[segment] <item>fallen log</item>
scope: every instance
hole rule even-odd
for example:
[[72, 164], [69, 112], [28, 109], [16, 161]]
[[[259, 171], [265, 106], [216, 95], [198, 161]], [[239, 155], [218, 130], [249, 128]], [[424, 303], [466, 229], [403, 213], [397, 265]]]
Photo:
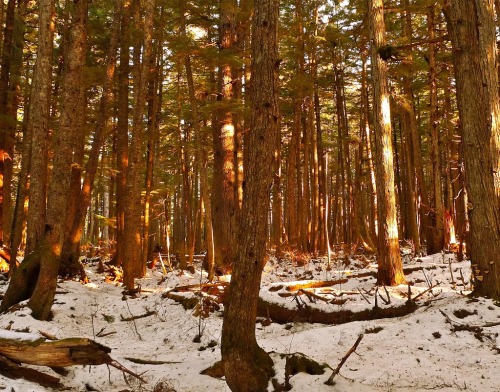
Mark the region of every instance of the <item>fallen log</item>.
[[313, 288], [317, 288], [333, 286], [341, 284], [344, 284], [348, 282], [348, 278], [343, 278], [345, 279], [341, 279], [332, 281], [308, 281], [301, 283], [297, 283], [290, 285], [286, 286], [286, 290], [289, 291], [297, 291], [302, 289]]
[[72, 338], [53, 341], [47, 341], [43, 338], [39, 338], [35, 335], [18, 333], [7, 331], [1, 331], [0, 338], [0, 354], [12, 361], [34, 365], [52, 367], [62, 367], [78, 365], [92, 365], [109, 364], [113, 361], [109, 355], [111, 349], [92, 340], [85, 338]]
[[303, 306], [292, 309], [286, 307], [280, 304], [259, 298], [257, 314], [262, 317], [267, 317], [277, 323], [300, 322], [319, 323], [331, 325], [348, 323], [354, 321], [360, 321], [398, 317], [402, 317], [415, 311], [418, 307], [414, 302], [408, 303], [398, 306], [384, 307], [386, 308], [375, 307], [356, 312], [347, 309], [343, 309], [326, 312], [320, 309], [310, 306]]
[[0, 374], [11, 379], [24, 379], [31, 382], [37, 383], [44, 387], [58, 388], [62, 387], [61, 383], [59, 378], [49, 375], [34, 369], [28, 368], [23, 367], [16, 363], [3, 356], [0, 356]]
[[191, 291], [195, 289], [201, 290], [205, 288], [209, 288], [221, 286], [225, 286], [223, 287], [229, 286], [229, 282], [220, 282], [216, 283], [195, 284], [191, 285], [179, 286], [173, 288], [164, 294], [162, 296], [166, 297], [168, 293], [178, 292], [182, 292]]
[[25, 364], [49, 367], [55, 369], [60, 369], [67, 366], [84, 365], [96, 365], [107, 364], [133, 376], [141, 381], [146, 382], [141, 376], [131, 371], [110, 357], [111, 349], [90, 339], [84, 338], [70, 338], [53, 341], [48, 341], [43, 337], [33, 334], [1, 330], [0, 335], [0, 373], [8, 377], [23, 378], [43, 385], [58, 386], [60, 379], [19, 365]]

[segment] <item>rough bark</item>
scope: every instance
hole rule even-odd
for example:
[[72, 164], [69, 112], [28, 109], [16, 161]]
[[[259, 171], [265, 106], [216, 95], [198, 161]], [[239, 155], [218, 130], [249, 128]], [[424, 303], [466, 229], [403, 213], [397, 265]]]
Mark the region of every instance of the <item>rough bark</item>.
[[75, 207], [75, 213], [70, 216], [71, 222], [68, 235], [66, 236], [62, 254], [62, 273], [71, 275], [80, 270], [77, 264], [79, 256], [79, 246], [83, 231], [85, 219], [89, 207], [96, 174], [98, 166], [100, 152], [108, 129], [109, 107], [113, 96], [112, 85], [116, 63], [119, 26], [119, 17], [122, 0], [115, 0], [115, 13], [113, 25], [106, 62], [106, 77], [103, 86], [103, 93], [101, 97], [99, 111], [99, 116], [97, 120], [93, 137], [92, 146], [85, 167], [85, 174], [81, 188], [78, 186], [79, 191], [76, 199], [80, 202]]
[[83, 80], [83, 70], [86, 59], [88, 5], [87, 0], [77, 0], [72, 5], [72, 23], [70, 31], [69, 44], [63, 79], [60, 128], [56, 131], [53, 142], [55, 147], [52, 173], [48, 191], [47, 214], [47, 219], [45, 227], [45, 235], [49, 245], [49, 249], [41, 254], [40, 271], [36, 286], [27, 305], [32, 309], [32, 316], [45, 321], [49, 316], [55, 293], [61, 253], [66, 227], [66, 215], [69, 203], [69, 193], [72, 165], [74, 157], [74, 148], [78, 143], [78, 139], [84, 137], [83, 126], [83, 117], [85, 101], [85, 84]]
[[126, 184], [128, 165], [128, 154], [129, 111], [130, 55], [130, 21], [131, 7], [130, 0], [124, 0], [121, 10], [120, 23], [120, 50], [118, 76], [117, 120], [116, 133], [116, 167], [117, 171], [116, 178], [116, 251], [113, 262], [116, 265], [122, 265], [124, 254], [125, 201], [126, 195]]
[[467, 173], [466, 178], [467, 194], [469, 199], [468, 210], [470, 221], [470, 237], [467, 245], [474, 271], [474, 293], [500, 299], [500, 212], [499, 205], [500, 189], [499, 182], [500, 168], [499, 161], [500, 157], [499, 128], [500, 114], [496, 60], [497, 52], [496, 45], [493, 0], [446, 0], [445, 5], [445, 14], [453, 48], [453, 58], [455, 69], [457, 92], [457, 100], [463, 137], [464, 160]]
[[252, 86], [250, 128], [246, 153], [244, 158], [245, 174], [245, 189], [240, 224], [237, 259], [234, 268], [227, 300], [227, 306], [224, 316], [222, 336], [222, 355], [227, 384], [234, 391], [266, 391], [272, 372], [272, 359], [257, 345], [255, 333], [255, 322], [261, 275], [265, 261], [270, 191], [273, 179], [269, 164], [273, 162], [279, 124], [277, 89], [278, 64], [277, 41], [278, 0], [255, 0], [252, 43]]
[[383, 0], [369, 0], [370, 31], [372, 67], [372, 72], [374, 92], [374, 119], [376, 154], [376, 166], [375, 171], [377, 183], [378, 227], [378, 274], [377, 283], [385, 285], [397, 285], [405, 282], [403, 271], [398, 239], [398, 232], [394, 188], [394, 176], [392, 138], [392, 130], [390, 110], [390, 98], [388, 89], [387, 62], [379, 55], [379, 49], [385, 45], [385, 28]]
[[[439, 252], [444, 248], [444, 209], [442, 191], [440, 145], [439, 124], [440, 120], [438, 110], [437, 93], [436, 45], [432, 42], [429, 46], [429, 72], [428, 76], [429, 80], [430, 96], [429, 108], [430, 114], [430, 133], [431, 137], [430, 156], [431, 154], [432, 195], [429, 224], [427, 244], [428, 253], [431, 254]], [[431, 5], [428, 9], [427, 19], [429, 39], [435, 38], [435, 6]]]
[[218, 100], [222, 103], [216, 114], [217, 119], [213, 127], [213, 148], [214, 154], [212, 208], [215, 260], [216, 267], [222, 272], [230, 270], [234, 260], [236, 246], [235, 242], [237, 202], [235, 198], [235, 189], [237, 170], [235, 159], [236, 121], [233, 108], [235, 95], [235, 88], [234, 84], [232, 66], [230, 58], [234, 53], [236, 12], [237, 4], [235, 0], [220, 0], [220, 24], [219, 28], [220, 58], [221, 63], [219, 67], [218, 78]]
[[28, 132], [32, 136], [31, 149], [31, 158], [29, 208], [27, 219], [27, 241], [26, 252], [28, 253], [34, 250], [36, 244], [44, 234], [44, 226], [46, 222], [47, 153], [48, 149], [47, 143], [50, 112], [50, 104], [52, 73], [53, 38], [55, 29], [54, 22], [54, 0], [42, 0], [39, 4], [39, 21], [37, 58], [33, 75], [33, 81], [31, 89], [30, 107], [27, 124]]
[[124, 235], [124, 247], [123, 264], [124, 274], [123, 281], [126, 289], [133, 289], [136, 277], [141, 277], [143, 272], [142, 260], [141, 221], [141, 213], [142, 171], [145, 165], [142, 156], [144, 137], [144, 123], [143, 118], [145, 106], [150, 60], [152, 52], [153, 17], [155, 9], [155, 0], [147, 0], [144, 4], [144, 24], [140, 24], [140, 12], [135, 18], [136, 27], [143, 26], [143, 36], [142, 55], [139, 56], [141, 44], [134, 46], [134, 65], [136, 73], [134, 77], [134, 103], [132, 139], [130, 145], [126, 184], [126, 192], [124, 216], [125, 220]]
[[[411, 74], [414, 69], [414, 63], [413, 52], [409, 51], [408, 55], [403, 60], [404, 64], [408, 70], [403, 74], [402, 81], [403, 102], [402, 103], [402, 124], [404, 139], [405, 167], [406, 179], [406, 213], [407, 218], [406, 222], [409, 239], [413, 242], [414, 251], [418, 252], [420, 248], [420, 234], [418, 225], [417, 206], [418, 205], [417, 184], [415, 180], [415, 159], [414, 154], [421, 154], [413, 146], [412, 134], [417, 132], [412, 85], [411, 84]], [[408, 45], [412, 43], [412, 20], [411, 13], [408, 9], [409, 5], [409, 0], [403, 0], [402, 4], [407, 10], [403, 18], [403, 28], [405, 41]]]

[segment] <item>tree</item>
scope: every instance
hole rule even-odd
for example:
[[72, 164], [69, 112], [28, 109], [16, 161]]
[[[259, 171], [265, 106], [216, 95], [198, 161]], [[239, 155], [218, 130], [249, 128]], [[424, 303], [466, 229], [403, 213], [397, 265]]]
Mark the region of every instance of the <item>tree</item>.
[[135, 17], [136, 27], [142, 26], [144, 35], [142, 41], [136, 42], [134, 46], [134, 102], [132, 138], [130, 145], [126, 184], [125, 213], [124, 242], [125, 240], [123, 265], [124, 273], [124, 284], [129, 290], [134, 288], [134, 279], [143, 275], [142, 259], [142, 236], [141, 213], [142, 171], [145, 166], [142, 154], [145, 132], [143, 119], [146, 100], [147, 84], [149, 73], [150, 61], [152, 54], [153, 17], [155, 9], [155, 0], [147, 0], [144, 5], [144, 21], [142, 25], [138, 8]]
[[34, 250], [36, 244], [43, 236], [46, 219], [47, 155], [48, 148], [47, 144], [49, 125], [51, 89], [52, 77], [52, 62], [54, 27], [54, 0], [44, 0], [39, 3], [39, 23], [37, 57], [33, 78], [32, 92], [27, 122], [28, 132], [31, 136], [31, 150], [29, 208], [27, 219], [27, 244], [26, 249], [28, 253]]
[[498, 88], [498, 76], [496, 67], [497, 57], [494, 10], [494, 0], [446, 0], [444, 9], [453, 49], [457, 94], [457, 101], [463, 137], [463, 150], [466, 173], [466, 186], [469, 199], [468, 210], [470, 221], [470, 237], [468, 247], [474, 274], [475, 294], [500, 299], [500, 138], [499, 122], [500, 118], [500, 106]]
[[262, 270], [266, 259], [266, 245], [271, 186], [273, 181], [273, 171], [269, 169], [269, 164], [273, 162], [278, 140], [276, 135], [279, 131], [279, 121], [277, 89], [278, 63], [277, 47], [278, 0], [255, 0], [252, 33], [252, 85], [250, 129], [246, 142], [248, 143], [244, 157], [245, 183], [241, 216], [239, 229], [237, 258], [234, 267], [225, 310], [222, 335], [222, 357], [227, 384], [234, 391], [266, 391], [269, 379], [272, 373], [272, 361], [269, 356], [256, 342], [255, 329], [255, 322]]
[[397, 285], [405, 282], [399, 246], [394, 187], [394, 177], [390, 104], [386, 61], [379, 52], [386, 44], [383, 0], [369, 0], [371, 53], [374, 101], [374, 125], [376, 154], [375, 158], [376, 166], [378, 221], [378, 272], [377, 283], [383, 285]]
[[[54, 148], [53, 168], [48, 189], [47, 212], [43, 236], [38, 239], [35, 245], [30, 265], [39, 264], [39, 272], [29, 277], [34, 281], [25, 281], [26, 273], [23, 268], [19, 268], [14, 275], [2, 303], [2, 310], [24, 298], [27, 294], [30, 299], [28, 305], [32, 310], [33, 317], [45, 321], [49, 316], [55, 294], [62, 248], [66, 226], [67, 209], [69, 204], [69, 194], [72, 164], [75, 148], [79, 143], [78, 138], [85, 137], [82, 129], [84, 121], [85, 91], [85, 85], [83, 81], [83, 69], [86, 58], [87, 25], [88, 5], [87, 0], [78, 0], [71, 4], [72, 24], [68, 31], [70, 35], [64, 66], [60, 125], [54, 136], [53, 144]], [[46, 23], [51, 20], [53, 4], [46, 4], [41, 17], [41, 23]], [[36, 61], [45, 61], [50, 64], [49, 60], [42, 57]], [[39, 29], [44, 32], [44, 27]], [[18, 293], [20, 286], [22, 290]], [[35, 282], [34, 287], [30, 286]]]
[[236, 39], [236, 14], [238, 6], [236, 0], [220, 0], [219, 42], [220, 46], [220, 64], [218, 68], [218, 92], [217, 98], [220, 104], [216, 112], [216, 121], [213, 125], [213, 144], [214, 158], [213, 189], [218, 190], [212, 193], [212, 207], [214, 246], [215, 252], [214, 257], [216, 266], [222, 272], [229, 271], [234, 260], [236, 246], [235, 242], [237, 205], [235, 186], [237, 182], [237, 170], [235, 156], [236, 129], [235, 106], [235, 97], [238, 86], [234, 71], [234, 55]]

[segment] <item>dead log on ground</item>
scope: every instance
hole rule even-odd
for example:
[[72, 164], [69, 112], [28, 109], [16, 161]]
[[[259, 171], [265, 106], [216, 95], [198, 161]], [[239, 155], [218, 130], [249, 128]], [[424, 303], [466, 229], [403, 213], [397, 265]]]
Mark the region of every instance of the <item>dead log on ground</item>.
[[414, 303], [406, 303], [402, 305], [383, 308], [377, 307], [354, 312], [347, 309], [336, 310], [329, 312], [313, 307], [309, 306], [296, 307], [295, 309], [291, 309], [278, 303], [272, 302], [259, 298], [258, 307], [258, 316], [264, 317], [268, 317], [275, 322], [281, 323], [296, 322], [304, 322], [328, 324], [342, 324], [354, 321], [359, 321], [398, 317], [402, 317], [415, 311], [419, 307]]
[[58, 388], [62, 387], [59, 378], [43, 373], [37, 370], [23, 367], [5, 357], [0, 355], [0, 374], [11, 379], [22, 379], [39, 384], [40, 385], [47, 388]]
[[[41, 366], [56, 367], [62, 367], [78, 365], [92, 365], [109, 364], [112, 360], [109, 355], [111, 349], [87, 338], [72, 338], [53, 341], [47, 341], [43, 338], [32, 340], [28, 340], [21, 337], [19, 341], [18, 338], [0, 338], [0, 355], [1, 355], [15, 362]], [[14, 335], [27, 335], [14, 333]]]
[[53, 341], [47, 341], [42, 337], [32, 334], [20, 333], [9, 331], [0, 331], [0, 374], [3, 369], [7, 374], [17, 374], [21, 377], [29, 377], [40, 384], [44, 382], [58, 384], [58, 379], [40, 372], [33, 373], [32, 369], [22, 367], [18, 364], [25, 364], [58, 368], [79, 365], [96, 365], [107, 364], [131, 375], [142, 381], [146, 382], [141, 376], [134, 373], [112, 359], [110, 355], [111, 349], [90, 339], [84, 338], [70, 338]]
[[186, 292], [191, 291], [194, 289], [202, 290], [206, 288], [209, 288], [221, 286], [225, 287], [230, 285], [229, 284], [228, 282], [217, 282], [219, 283], [215, 283], [195, 284], [191, 285], [179, 286], [175, 287], [164, 294], [162, 295], [166, 298], [168, 293], [179, 292]]
[[312, 288], [317, 288], [333, 286], [341, 284], [344, 284], [348, 282], [348, 278], [343, 278], [345, 279], [341, 279], [332, 281], [307, 281], [303, 283], [297, 283], [290, 285], [286, 286], [286, 290], [289, 291], [297, 291], [301, 289]]

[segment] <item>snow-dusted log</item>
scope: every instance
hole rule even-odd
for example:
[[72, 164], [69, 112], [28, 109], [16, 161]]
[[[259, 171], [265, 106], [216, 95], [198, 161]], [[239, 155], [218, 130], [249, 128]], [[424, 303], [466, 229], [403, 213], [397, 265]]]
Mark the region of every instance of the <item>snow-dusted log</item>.
[[334, 310], [327, 312], [312, 306], [305, 306], [297, 307], [292, 309], [277, 303], [269, 301], [259, 298], [258, 309], [258, 316], [267, 317], [274, 321], [279, 323], [296, 322], [304, 322], [328, 324], [341, 324], [356, 321], [370, 320], [386, 318], [401, 317], [414, 312], [418, 306], [413, 302], [398, 306], [384, 307], [386, 308], [376, 307], [356, 312], [346, 309]]
[[15, 362], [41, 366], [56, 367], [61, 367], [79, 365], [93, 365], [108, 364], [112, 362], [112, 358], [109, 355], [111, 349], [87, 338], [72, 338], [53, 341], [48, 341], [33, 334], [20, 333], [9, 331], [0, 331], [0, 355]]

